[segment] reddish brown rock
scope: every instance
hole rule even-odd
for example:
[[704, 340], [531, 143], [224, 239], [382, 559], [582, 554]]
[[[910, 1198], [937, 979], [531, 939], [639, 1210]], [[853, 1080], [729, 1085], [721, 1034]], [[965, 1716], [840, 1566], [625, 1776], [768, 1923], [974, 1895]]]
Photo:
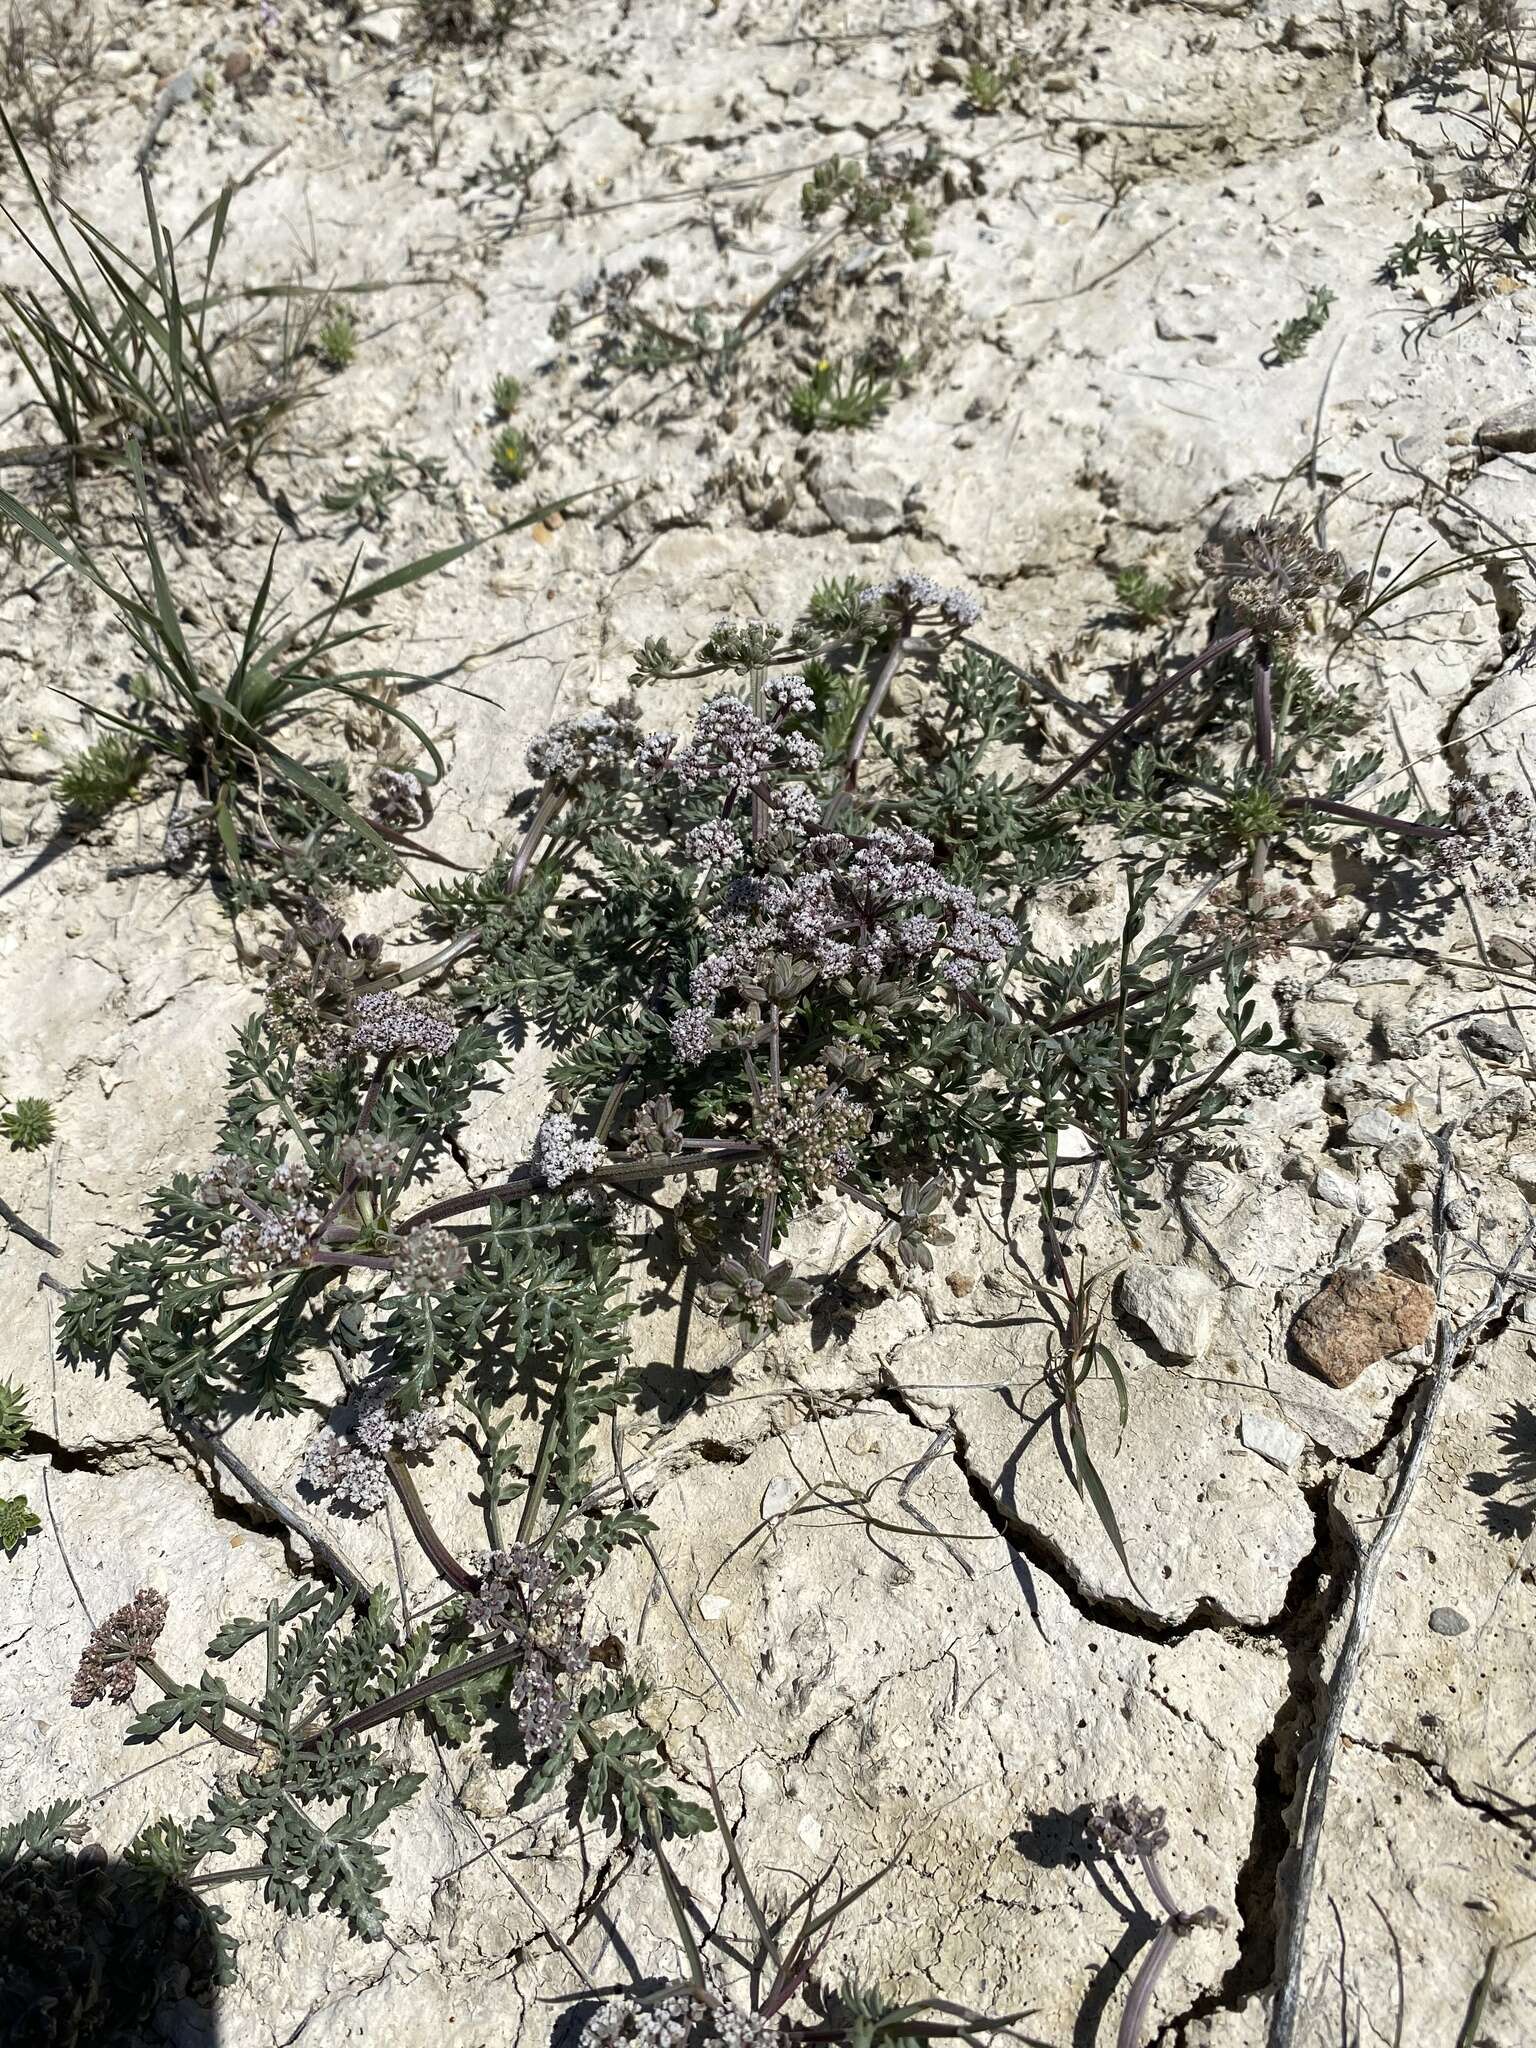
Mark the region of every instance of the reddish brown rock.
[[1291, 1334], [1304, 1359], [1324, 1378], [1339, 1389], [1351, 1385], [1370, 1364], [1423, 1342], [1434, 1324], [1435, 1299], [1430, 1287], [1392, 1272], [1349, 1268], [1334, 1274], [1317, 1294], [1298, 1311]]

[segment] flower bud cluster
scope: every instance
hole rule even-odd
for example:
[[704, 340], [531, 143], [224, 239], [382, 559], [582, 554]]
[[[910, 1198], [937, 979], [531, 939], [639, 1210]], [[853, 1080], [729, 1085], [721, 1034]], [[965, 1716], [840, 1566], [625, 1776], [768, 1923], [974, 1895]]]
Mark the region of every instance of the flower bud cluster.
[[452, 1288], [467, 1270], [468, 1258], [464, 1246], [447, 1230], [424, 1226], [411, 1231], [405, 1236], [394, 1270], [396, 1280], [406, 1292], [420, 1296], [439, 1296]]
[[121, 1705], [131, 1697], [138, 1674], [138, 1659], [151, 1657], [166, 1622], [169, 1607], [166, 1597], [153, 1589], [141, 1588], [130, 1602], [114, 1611], [90, 1636], [74, 1677], [70, 1694], [71, 1704], [81, 1708], [106, 1698]]
[[713, 786], [742, 796], [768, 783], [776, 774], [814, 774], [822, 764], [818, 747], [803, 735], [782, 730], [779, 725], [760, 716], [744, 700], [724, 694], [709, 701], [700, 712], [690, 743], [671, 752], [668, 764], [685, 791], [694, 792]]
[[625, 1151], [629, 1158], [663, 1157], [675, 1152], [684, 1134], [683, 1118], [667, 1094], [645, 1101], [635, 1112], [628, 1127]]
[[1169, 1839], [1165, 1808], [1150, 1809], [1136, 1795], [1125, 1799], [1111, 1798], [1091, 1814], [1086, 1824], [1087, 1835], [1107, 1853], [1122, 1856], [1140, 1852], [1158, 1852], [1167, 1846]]
[[400, 1162], [400, 1146], [394, 1141], [379, 1134], [357, 1133], [343, 1139], [338, 1149], [340, 1161], [359, 1181], [378, 1181], [392, 1177]]

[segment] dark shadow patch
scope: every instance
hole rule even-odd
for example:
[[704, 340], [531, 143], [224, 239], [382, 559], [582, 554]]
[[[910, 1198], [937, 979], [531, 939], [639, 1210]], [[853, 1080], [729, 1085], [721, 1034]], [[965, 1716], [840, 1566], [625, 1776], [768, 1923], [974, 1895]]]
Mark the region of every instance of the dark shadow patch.
[[20, 1855], [0, 1873], [0, 2048], [142, 2048], [171, 2037], [191, 2048], [215, 2048], [219, 2035], [215, 2000], [225, 1957], [214, 1912], [193, 1893], [149, 1867], [109, 1860], [101, 1849], [92, 1845], [77, 1853], [56, 1848]]

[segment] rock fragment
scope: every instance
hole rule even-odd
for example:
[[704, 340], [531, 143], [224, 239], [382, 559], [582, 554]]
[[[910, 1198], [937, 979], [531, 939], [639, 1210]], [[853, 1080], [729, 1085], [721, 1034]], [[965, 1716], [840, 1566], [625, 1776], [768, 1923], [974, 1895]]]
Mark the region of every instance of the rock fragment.
[[1446, 1637], [1455, 1637], [1465, 1633], [1470, 1625], [1466, 1617], [1454, 1608], [1442, 1606], [1432, 1610], [1429, 1619], [1429, 1628], [1437, 1634]]
[[1306, 1439], [1296, 1430], [1279, 1418], [1257, 1410], [1245, 1410], [1240, 1417], [1239, 1428], [1240, 1439], [1245, 1447], [1281, 1470], [1290, 1471], [1305, 1449]]
[[1478, 429], [1476, 439], [1482, 446], [1500, 451], [1527, 453], [1536, 452], [1536, 400], [1526, 400], [1486, 419]]
[[814, 492], [825, 515], [853, 541], [873, 541], [889, 537], [904, 525], [903, 486], [893, 471], [881, 464], [859, 463], [841, 454], [821, 461], [814, 478]]
[[1180, 1361], [1193, 1361], [1203, 1356], [1211, 1339], [1218, 1299], [1216, 1289], [1205, 1275], [1190, 1266], [1160, 1267], [1146, 1264], [1129, 1266], [1120, 1282], [1120, 1308], [1148, 1331], [1163, 1352]]
[[1305, 1361], [1332, 1385], [1341, 1389], [1352, 1384], [1369, 1365], [1423, 1342], [1434, 1324], [1434, 1294], [1428, 1286], [1389, 1271], [1374, 1272], [1350, 1267], [1335, 1274], [1299, 1311], [1292, 1325], [1292, 1338]]

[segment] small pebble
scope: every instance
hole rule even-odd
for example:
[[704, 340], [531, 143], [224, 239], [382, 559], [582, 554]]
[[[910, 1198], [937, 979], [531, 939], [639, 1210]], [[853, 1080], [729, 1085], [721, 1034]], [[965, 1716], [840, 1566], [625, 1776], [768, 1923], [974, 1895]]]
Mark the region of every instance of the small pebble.
[[1431, 1612], [1429, 1619], [1430, 1629], [1438, 1635], [1449, 1637], [1459, 1636], [1467, 1631], [1470, 1625], [1466, 1617], [1452, 1607], [1438, 1607]]

